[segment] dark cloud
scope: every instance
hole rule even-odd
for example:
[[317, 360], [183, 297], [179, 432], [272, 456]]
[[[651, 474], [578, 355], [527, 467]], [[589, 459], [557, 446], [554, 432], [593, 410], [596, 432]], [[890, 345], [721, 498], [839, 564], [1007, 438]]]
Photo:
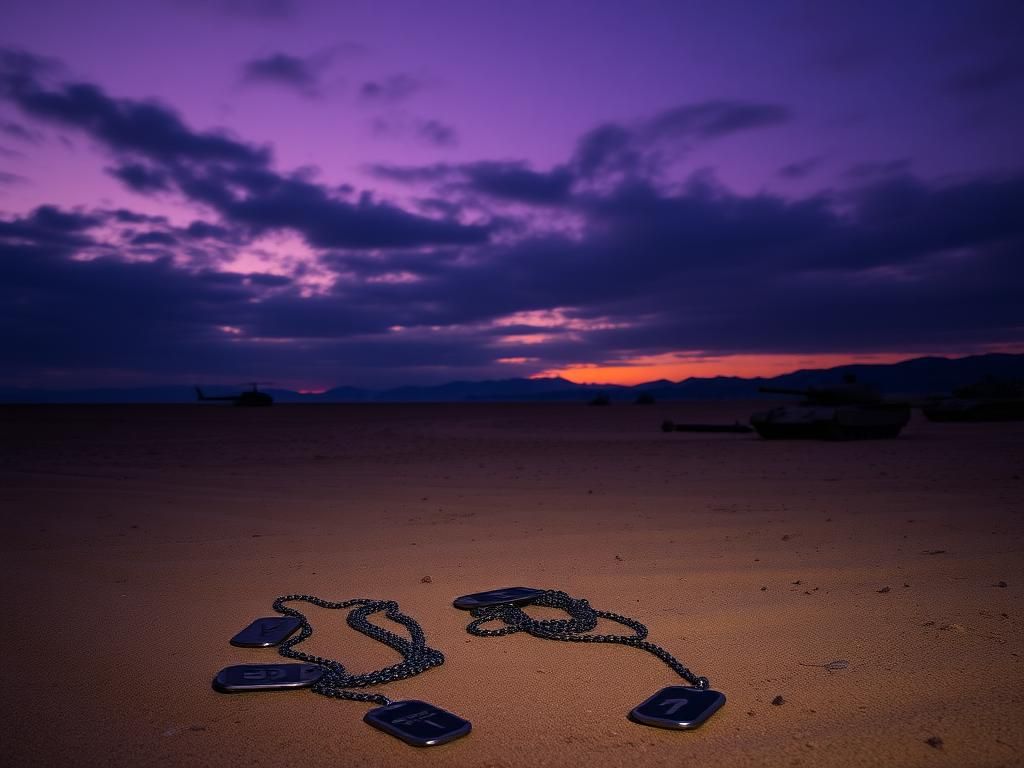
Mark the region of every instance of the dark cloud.
[[160, 169], [138, 163], [127, 163], [107, 170], [109, 174], [118, 179], [132, 190], [145, 194], [160, 191], [169, 191], [172, 186], [170, 175]]
[[[319, 264], [340, 276], [330, 292], [304, 296], [288, 276], [196, 270], [161, 259], [140, 265], [109, 256], [77, 262], [74, 255], [98, 246], [89, 232], [115, 217], [44, 207], [23, 218], [0, 222], [0, 333], [29, 328], [27, 341], [17, 341], [11, 366], [43, 376], [49, 367], [98, 369], [112, 364], [167, 377], [179, 370], [200, 371], [206, 376], [289, 375], [332, 383], [350, 382], [354, 370], [378, 383], [496, 375], [497, 358], [530, 357], [536, 366], [626, 360], [633, 356], [697, 349], [707, 354], [953, 350], [1017, 340], [1024, 318], [1018, 287], [1024, 282], [1024, 217], [1019, 215], [1024, 176], [935, 185], [911, 178], [893, 179], [860, 188], [838, 213], [824, 197], [792, 202], [767, 195], [743, 196], [704, 184], [671, 195], [642, 184], [576, 199], [585, 222], [580, 237], [535, 236], [504, 245], [482, 243], [469, 249], [327, 251]], [[556, 308], [554, 326], [532, 320], [493, 325], [500, 318]], [[49, 308], [60, 305], [81, 323], [56, 322]], [[180, 234], [205, 231], [195, 224], [180, 230], [150, 226], [150, 231]]]
[[[17, 246], [0, 241], [0, 304], [8, 308], [0, 318], [0, 332], [11, 341], [5, 345], [6, 365], [41, 376], [49, 369], [76, 369], [86, 374], [91, 370], [115, 369], [165, 372], [177, 366], [184, 370], [194, 370], [193, 365], [210, 365], [215, 349], [203, 350], [204, 312], [215, 305], [224, 316], [236, 319], [238, 303], [244, 298], [239, 289], [209, 286], [172, 266], [168, 260], [132, 264], [108, 257], [76, 262], [38, 244]], [[53, 305], [62, 307], [60, 313], [52, 312]]]
[[244, 277], [252, 284], [264, 287], [283, 287], [293, 284], [293, 279], [287, 276], [265, 273], [250, 273]]
[[438, 148], [446, 148], [455, 146], [458, 142], [458, 134], [454, 127], [433, 119], [423, 120], [410, 118], [401, 114], [394, 114], [387, 116], [376, 116], [370, 124], [373, 135], [384, 138], [411, 138]]
[[362, 84], [359, 90], [360, 97], [364, 102], [376, 104], [393, 104], [407, 100], [417, 93], [423, 86], [421, 81], [408, 74], [396, 74], [383, 79], [367, 81]]
[[[63, 73], [63, 65], [55, 59], [38, 55], [24, 50], [11, 48], [0, 48], [0, 71], [2, 78], [0, 82], [7, 81], [13, 84], [34, 82], [39, 78]], [[10, 122], [6, 125], [15, 125]]]
[[944, 90], [959, 95], [970, 96], [999, 90], [1012, 84], [1024, 81], [1024, 56], [1019, 49], [994, 60], [976, 62], [961, 69], [946, 79], [943, 84]]
[[912, 164], [909, 159], [903, 158], [884, 162], [867, 162], [855, 164], [844, 171], [845, 178], [857, 182], [872, 182], [891, 177], [909, 174]]
[[42, 139], [42, 135], [37, 131], [32, 130], [19, 123], [10, 121], [0, 121], [0, 133], [27, 143], [39, 143]]
[[[567, 204], [570, 200], [574, 177], [566, 166], [558, 166], [548, 171], [535, 171], [522, 161], [482, 161], [477, 163], [454, 164], [443, 163], [421, 166], [372, 165], [369, 169], [376, 177], [406, 184], [432, 184], [440, 186], [445, 192], [461, 191], [487, 196], [493, 199], [543, 206]], [[457, 210], [449, 207], [450, 213]], [[436, 206], [438, 201], [430, 203]]]
[[1024, 176], [997, 179], [980, 179], [964, 183], [929, 186], [911, 177], [899, 178], [879, 183], [857, 193], [857, 224], [872, 247], [873, 254], [881, 260], [901, 254], [907, 257], [965, 249], [979, 248], [1024, 237]]
[[163, 246], [173, 246], [177, 244], [177, 238], [170, 234], [165, 232], [147, 232], [133, 236], [130, 240], [131, 244], [137, 246], [150, 246], [154, 245]]
[[[150, 381], [243, 380], [269, 375], [332, 380], [350, 370], [374, 370], [406, 380], [421, 368], [435, 381], [470, 364], [485, 368], [493, 355], [456, 337], [426, 332], [399, 338], [387, 332], [388, 310], [358, 302], [350, 306], [339, 296], [302, 297], [287, 277], [260, 273], [240, 274], [178, 268], [167, 259], [130, 263], [115, 257], [75, 260], [76, 248], [62, 241], [69, 230], [78, 231], [97, 220], [51, 209], [20, 219], [0, 222], [0, 332], [8, 342], [5, 346], [2, 377], [17, 375], [18, 382], [44, 383], [52, 372], [62, 376], [76, 370], [80, 381], [99, 382], [113, 369]], [[85, 237], [77, 244], [83, 248], [97, 244]], [[297, 338], [292, 344], [274, 343]]]
[[455, 146], [458, 142], [458, 137], [455, 128], [439, 121], [431, 119], [419, 122], [416, 128], [416, 133], [419, 138], [432, 145], [438, 147], [448, 147]]
[[134, 224], [139, 223], [146, 223], [166, 225], [168, 220], [163, 216], [155, 216], [146, 214], [142, 214], [125, 209], [116, 209], [109, 212], [110, 217], [116, 221], [122, 223]]
[[[75, 371], [101, 378], [106, 370], [131, 371], [153, 378], [288, 378], [326, 383], [388, 384], [501, 375], [496, 359], [527, 357], [539, 368], [696, 350], [709, 355], [739, 353], [960, 351], [1019, 340], [1024, 318], [1019, 286], [1024, 284], [1024, 174], [924, 182], [898, 162], [854, 170], [852, 189], [798, 199], [732, 192], [701, 171], [682, 184], [662, 184], [656, 162], [678, 148], [776, 124], [789, 114], [771, 105], [717, 101], [681, 107], [631, 125], [605, 124], [582, 136], [568, 162], [541, 172], [515, 160], [373, 168], [379, 177], [429, 187], [432, 196], [419, 203], [442, 217], [419, 216], [366, 194], [344, 196], [306, 174], [274, 171], [270, 153], [223, 133], [192, 131], [174, 112], [157, 104], [115, 99], [91, 84], [48, 86], [30, 59], [0, 70], [1, 92], [30, 118], [75, 128], [103, 145], [115, 157], [114, 175], [139, 192], [179, 193], [211, 213], [184, 226], [126, 209], [111, 211], [63, 210], [50, 205], [0, 222], [0, 334], [10, 340], [3, 363], [22, 380], [45, 380], [51, 371]], [[314, 256], [283, 275], [226, 268], [255, 235], [282, 230], [298, 233], [314, 251]], [[473, 197], [509, 203], [508, 226], [463, 224]], [[571, 234], [532, 224], [543, 219], [572, 220]]]
[[282, 86], [293, 90], [306, 97], [314, 98], [320, 96], [320, 75], [326, 63], [321, 57], [302, 58], [283, 53], [276, 53], [264, 57], [251, 60], [243, 65], [242, 77], [244, 82], [252, 84], [268, 84]]
[[[460, 262], [462, 252], [458, 250], [435, 250], [428, 253], [401, 251], [390, 252], [386, 256], [365, 254], [356, 252], [326, 252], [320, 256], [319, 262], [335, 272], [355, 275], [364, 280], [378, 278], [391, 273], [408, 273], [420, 277], [441, 277], [457, 267]], [[348, 286], [344, 283], [336, 285], [336, 292], [348, 290]]]
[[436, 182], [449, 179], [460, 173], [460, 167], [444, 163], [422, 166], [399, 166], [383, 164], [376, 164], [369, 167], [370, 172], [380, 178], [406, 183], [415, 183]]
[[1024, 27], [1024, 4], [1010, 0], [986, 0], [982, 2], [954, 4], [953, 12], [946, 14], [948, 22], [933, 51], [945, 65], [945, 76], [940, 79], [938, 84], [941, 91], [960, 98], [973, 100], [985, 97], [995, 98], [1006, 105], [1024, 98], [1024, 49], [1021, 45], [1021, 31]]
[[164, 164], [220, 162], [262, 166], [269, 161], [269, 151], [257, 149], [217, 132], [197, 133], [188, 129], [176, 113], [158, 104], [111, 98], [95, 85], [81, 83], [71, 84], [48, 90], [37, 81], [15, 76], [9, 71], [0, 70], [0, 95], [8, 99], [30, 116], [85, 131], [117, 152], [134, 153]]
[[117, 156], [129, 158], [112, 173], [138, 192], [152, 192], [172, 186], [193, 201], [209, 206], [232, 224], [243, 226], [255, 234], [284, 228], [299, 232], [312, 246], [330, 248], [414, 247], [433, 244], [480, 243], [489, 238], [488, 228], [421, 217], [392, 205], [363, 200], [355, 204], [333, 197], [332, 190], [309, 181], [307, 174], [282, 175], [272, 170], [269, 149], [257, 148], [218, 132], [196, 132], [189, 129], [175, 112], [158, 104], [110, 97], [92, 84], [68, 84], [50, 88], [34, 77], [31, 59], [21, 57], [16, 68], [0, 69], [0, 93], [32, 117], [79, 129], [104, 145]]
[[[330, 196], [323, 187], [299, 180], [284, 178], [268, 171], [249, 170], [227, 174], [224, 178], [205, 177], [184, 188], [193, 199], [202, 200], [218, 210], [226, 219], [256, 234], [279, 229], [290, 229], [300, 232], [311, 246], [322, 248], [338, 248], [415, 247], [425, 245], [482, 243], [489, 238], [489, 229], [482, 226], [464, 226], [458, 223], [415, 216], [389, 204], [377, 203], [366, 197], [355, 203], [342, 202]], [[233, 182], [250, 191], [246, 198], [225, 194], [225, 189]]]
[[480, 162], [463, 167], [473, 190], [497, 198], [537, 205], [558, 205], [568, 202], [573, 182], [573, 177], [566, 167], [560, 166], [548, 172], [535, 172], [522, 163], [500, 162]]
[[427, 213], [438, 214], [442, 216], [453, 220], [457, 220], [464, 210], [463, 206], [456, 202], [438, 197], [420, 198], [416, 200], [416, 204], [419, 209]]
[[0, 185], [10, 185], [26, 183], [28, 180], [26, 177], [11, 173], [0, 171]]
[[230, 231], [226, 228], [200, 221], [191, 222], [185, 230], [185, 234], [190, 238], [199, 239], [213, 238], [217, 239], [226, 240], [230, 239], [231, 235]]
[[68, 248], [78, 247], [88, 242], [83, 233], [98, 226], [103, 222], [103, 218], [97, 215], [63, 211], [56, 207], [47, 205], [38, 207], [27, 216], [7, 221], [0, 220], [0, 237], [15, 240], [22, 239], [39, 244], [53, 244]]
[[734, 101], [717, 100], [679, 106], [656, 115], [643, 126], [641, 132], [652, 137], [685, 137], [705, 140], [722, 137], [730, 134], [784, 123], [792, 119], [792, 111], [782, 105]]
[[642, 171], [644, 153], [637, 145], [638, 140], [636, 134], [623, 126], [615, 124], [607, 124], [596, 127], [585, 134], [578, 141], [572, 164], [574, 171], [584, 179], [600, 175], [633, 176]]
[[702, 142], [723, 138], [736, 133], [775, 126], [793, 120], [792, 110], [782, 105], [742, 101], [710, 100], [671, 108], [632, 125], [608, 123], [595, 127], [580, 138], [569, 166], [580, 179], [609, 180], [614, 184], [655, 176], [677, 156]]
[[800, 161], [796, 161], [785, 165], [778, 169], [778, 175], [783, 178], [790, 180], [798, 180], [806, 177], [822, 166], [824, 160], [822, 157], [812, 157]]
[[[360, 289], [361, 298], [401, 307], [403, 324], [467, 326], [517, 312], [573, 306], [582, 317], [602, 318], [623, 327], [580, 332], [569, 327], [530, 329], [565, 339], [563, 344], [525, 345], [517, 352], [544, 356], [574, 348], [578, 359], [605, 360], [613, 353], [662, 353], [676, 349], [707, 349], [713, 345], [719, 352], [844, 351], [944, 348], [943, 334], [1003, 341], [1016, 337], [1021, 311], [1010, 287], [1022, 274], [1006, 255], [1024, 241], [1024, 218], [1012, 214], [1019, 206], [1024, 179], [1000, 181], [980, 180], [941, 188], [912, 182], [902, 191], [883, 184], [864, 193], [848, 216], [835, 213], [824, 198], [793, 202], [767, 196], [745, 197], [723, 192], [694, 191], [670, 197], [649, 188], [634, 188], [589, 201], [587, 234], [581, 240], [531, 239], [506, 248], [490, 247], [469, 264], [456, 261], [441, 270], [418, 270], [414, 263], [375, 262], [375, 269], [409, 271], [418, 279], [392, 285], [378, 284]], [[971, 309], [958, 308], [939, 321], [946, 305], [962, 301]], [[359, 265], [346, 260], [343, 270], [359, 272]], [[957, 285], [965, 280], [972, 288], [963, 296]], [[916, 318], [932, 316], [934, 328]], [[880, 217], [879, 208], [896, 212]]]

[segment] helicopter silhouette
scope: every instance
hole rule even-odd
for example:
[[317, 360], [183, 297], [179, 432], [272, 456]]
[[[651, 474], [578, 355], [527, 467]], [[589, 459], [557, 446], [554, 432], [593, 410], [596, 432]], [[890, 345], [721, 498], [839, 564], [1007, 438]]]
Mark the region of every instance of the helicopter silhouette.
[[268, 406], [272, 405], [274, 401], [272, 396], [268, 393], [259, 391], [257, 388], [259, 384], [269, 382], [248, 382], [251, 389], [242, 392], [236, 395], [220, 396], [205, 396], [198, 384], [195, 388], [198, 401], [230, 401], [236, 406]]

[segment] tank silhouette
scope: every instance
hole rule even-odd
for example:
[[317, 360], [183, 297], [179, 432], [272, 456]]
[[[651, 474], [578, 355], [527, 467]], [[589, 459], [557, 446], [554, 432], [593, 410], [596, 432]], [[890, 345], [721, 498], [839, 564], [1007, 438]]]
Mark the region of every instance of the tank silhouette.
[[973, 384], [954, 389], [951, 397], [934, 398], [921, 405], [921, 410], [929, 421], [940, 422], [966, 422], [1011, 421], [1024, 420], [1024, 381], [988, 376]]
[[258, 391], [259, 382], [250, 382], [251, 389], [242, 392], [236, 395], [220, 396], [206, 396], [202, 391], [199, 386], [195, 387], [198, 401], [229, 401], [238, 406], [269, 406], [273, 404], [273, 397], [265, 392]]
[[795, 395], [802, 398], [799, 404], [778, 406], [769, 410], [752, 414], [750, 423], [760, 436], [770, 439], [814, 439], [837, 440], [894, 438], [909, 421], [911, 412], [910, 403], [886, 401], [874, 387], [858, 382], [853, 374], [847, 374], [842, 384], [826, 387], [809, 387], [804, 389], [764, 386], [759, 388], [760, 392]]

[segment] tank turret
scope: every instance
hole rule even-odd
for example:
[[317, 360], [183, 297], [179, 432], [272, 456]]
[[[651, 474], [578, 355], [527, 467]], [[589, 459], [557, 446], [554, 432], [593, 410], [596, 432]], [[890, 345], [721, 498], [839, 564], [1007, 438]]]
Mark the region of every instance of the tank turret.
[[836, 405], [878, 403], [882, 402], [882, 397], [878, 390], [870, 385], [858, 382], [855, 375], [849, 374], [844, 377], [843, 383], [826, 387], [808, 387], [804, 389], [768, 386], [759, 387], [760, 392], [775, 394], [783, 394], [802, 397], [808, 405]]
[[875, 387], [861, 383], [851, 374], [846, 376], [841, 384], [825, 387], [810, 387], [803, 389], [769, 386], [759, 387], [761, 392], [798, 396], [803, 398], [798, 405], [787, 405], [751, 415], [751, 423], [761, 436], [771, 438], [857, 439], [895, 437], [910, 419], [910, 404], [885, 401]]
[[928, 420], [941, 422], [1024, 421], [1024, 381], [1015, 379], [987, 376], [975, 383], [954, 389], [951, 397], [934, 398], [922, 406], [922, 411]]

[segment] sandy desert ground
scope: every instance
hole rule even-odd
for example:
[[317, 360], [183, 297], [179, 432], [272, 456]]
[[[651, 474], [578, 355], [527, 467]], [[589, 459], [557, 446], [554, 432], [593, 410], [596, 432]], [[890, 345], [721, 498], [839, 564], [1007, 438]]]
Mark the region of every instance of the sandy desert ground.
[[[8, 765], [427, 766], [1024, 766], [1024, 424], [938, 425], [915, 418], [898, 440], [839, 443], [765, 441], [753, 435], [663, 434], [661, 419], [730, 421], [749, 415], [751, 403], [592, 407], [577, 404], [277, 406], [268, 410], [193, 406], [0, 407], [0, 493], [6, 634], [0, 742]], [[414, 749], [362, 723], [366, 706], [302, 692], [226, 695], [211, 690], [213, 673], [229, 664], [280, 660], [275, 651], [232, 648], [227, 639], [285, 593], [394, 599], [423, 625], [430, 644], [446, 653], [446, 665], [379, 689], [391, 697], [424, 699], [473, 721], [470, 736], [437, 748]], [[627, 721], [630, 708], [677, 678], [654, 657], [624, 646], [558, 643], [527, 636], [477, 638], [464, 631], [470, 616], [450, 606], [456, 595], [510, 584], [560, 589], [644, 622], [657, 641], [726, 694], [729, 703], [699, 730], [678, 733]], [[304, 646], [362, 672], [395, 662], [398, 654], [347, 628], [340, 613], [312, 609], [315, 635]], [[822, 666], [836, 659], [849, 665], [833, 672]]]

